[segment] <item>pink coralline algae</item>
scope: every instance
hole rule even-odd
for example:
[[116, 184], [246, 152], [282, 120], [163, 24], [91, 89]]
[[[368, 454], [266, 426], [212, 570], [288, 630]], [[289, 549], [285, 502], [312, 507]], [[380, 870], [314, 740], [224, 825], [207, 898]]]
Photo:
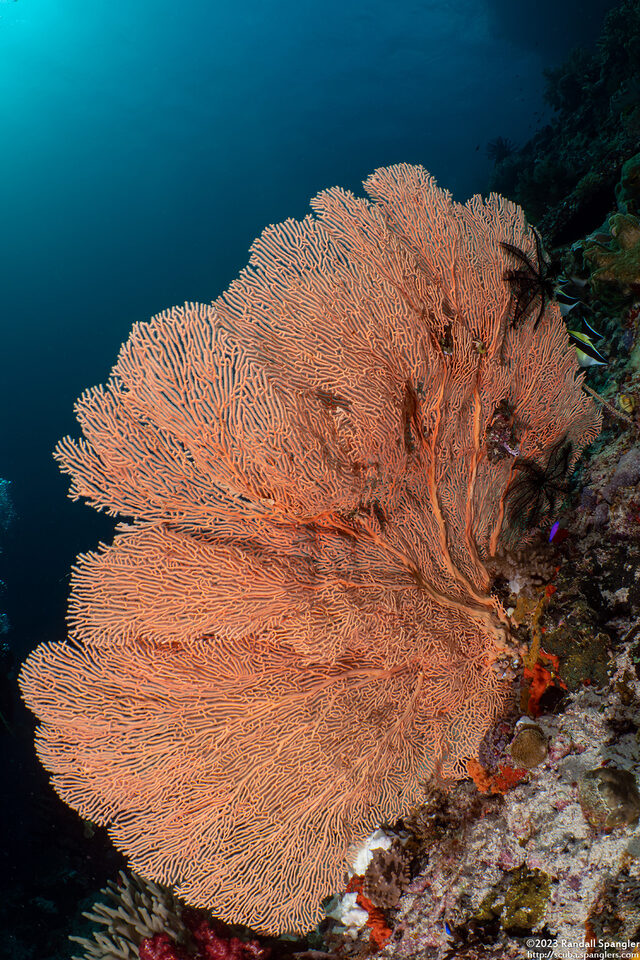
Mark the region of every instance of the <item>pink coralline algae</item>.
[[628, 448], [629, 438], [625, 433], [609, 449], [606, 455], [599, 458], [589, 467], [578, 513], [578, 529], [580, 533], [594, 531], [601, 534], [605, 532], [609, 538], [637, 539], [640, 529], [640, 500], [638, 496], [638, 483], [640, 479], [640, 444]]

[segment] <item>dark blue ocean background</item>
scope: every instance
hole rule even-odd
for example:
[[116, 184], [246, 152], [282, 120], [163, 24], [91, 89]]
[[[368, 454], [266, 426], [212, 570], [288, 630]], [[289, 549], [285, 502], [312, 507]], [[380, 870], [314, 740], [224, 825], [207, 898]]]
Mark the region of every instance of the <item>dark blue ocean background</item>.
[[58, 438], [76, 431], [72, 404], [85, 388], [105, 380], [131, 325], [175, 303], [214, 300], [245, 264], [250, 243], [268, 223], [306, 215], [310, 196], [336, 183], [359, 192], [361, 181], [377, 167], [401, 161], [422, 164], [460, 200], [486, 189], [491, 166], [486, 142], [503, 135], [519, 146], [547, 121], [543, 69], [559, 65], [574, 46], [592, 44], [612, 3], [503, 0], [393, 0], [246, 0], [242, 3], [217, 0], [55, 0], [0, 0], [0, 477], [9, 478], [17, 516], [2, 545], [0, 577], [7, 585], [2, 605], [10, 617], [9, 693], [5, 684], [2, 707], [11, 732], [2, 727], [0, 882], [12, 910], [0, 908], [0, 957], [65, 957], [64, 937], [80, 898], [100, 885], [118, 862], [103, 837], [85, 838], [79, 818], [57, 802], [33, 756], [31, 721], [12, 693], [18, 663], [39, 641], [62, 638], [69, 569], [77, 554], [110, 537], [114, 522], [66, 499], [67, 482], [58, 472], [50, 454]]

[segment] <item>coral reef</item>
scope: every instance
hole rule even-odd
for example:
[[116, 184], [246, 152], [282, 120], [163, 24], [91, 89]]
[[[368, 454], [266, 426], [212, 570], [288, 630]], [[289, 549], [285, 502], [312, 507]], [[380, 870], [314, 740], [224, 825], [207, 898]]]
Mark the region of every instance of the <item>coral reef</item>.
[[[500, 796], [469, 805], [467, 784], [456, 785], [449, 794], [438, 831], [418, 830], [413, 876], [397, 907], [385, 913], [392, 933], [380, 957], [444, 960], [452, 957], [479, 956], [525, 957], [525, 942], [535, 938], [558, 942], [552, 956], [562, 956], [562, 941], [585, 942], [591, 929], [603, 935], [615, 927], [617, 941], [640, 941], [638, 902], [632, 897], [640, 882], [640, 836], [633, 824], [639, 812], [636, 775], [640, 761], [640, 668], [634, 663], [632, 647], [619, 646], [610, 679], [602, 688], [584, 686], [571, 696], [561, 715], [540, 717], [538, 724], [548, 742], [548, 755], [528, 772], [527, 779]], [[578, 785], [585, 780], [594, 784], [594, 770], [610, 785], [609, 808], [618, 811], [608, 823], [602, 816], [594, 828], [584, 811], [585, 796]], [[618, 732], [622, 714], [630, 727], [623, 735]], [[458, 816], [449, 821], [445, 812], [459, 805]], [[421, 822], [418, 815], [402, 822], [405, 828]], [[438, 801], [437, 790], [431, 801], [431, 810]]]
[[622, 293], [628, 295], [640, 292], [640, 222], [635, 215], [618, 213], [610, 217], [608, 224], [611, 239], [608, 243], [598, 240], [587, 239], [583, 246], [583, 256], [591, 269], [591, 282], [596, 289], [606, 283], [619, 287]]
[[[523, 206], [529, 218], [552, 246], [575, 241], [597, 228], [614, 205], [614, 190], [624, 165], [636, 152], [640, 130], [640, 13], [636, 0], [625, 0], [608, 14], [599, 43], [593, 52], [575, 50], [561, 67], [547, 72], [546, 98], [556, 112], [555, 117], [524, 146], [503, 157], [494, 170], [491, 188], [510, 196]], [[624, 180], [630, 186], [635, 183], [635, 173], [627, 168]]]
[[610, 831], [615, 828], [637, 823], [640, 816], [640, 796], [634, 775], [627, 770], [622, 770], [615, 767], [603, 767], [585, 772], [578, 783], [578, 799], [586, 820], [596, 829]]
[[[638, 216], [640, 212], [640, 153], [637, 153], [623, 164], [618, 184], [615, 190], [616, 205], [622, 214]], [[637, 96], [640, 103], [640, 88]]]

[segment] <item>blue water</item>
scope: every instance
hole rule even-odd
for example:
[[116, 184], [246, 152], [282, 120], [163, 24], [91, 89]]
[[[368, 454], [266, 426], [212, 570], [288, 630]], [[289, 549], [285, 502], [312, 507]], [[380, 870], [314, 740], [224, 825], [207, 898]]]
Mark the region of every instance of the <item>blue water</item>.
[[[491, 166], [485, 155], [486, 142], [501, 135], [521, 144], [547, 120], [542, 70], [559, 64], [575, 44], [594, 41], [608, 2], [553, 2], [361, 0], [225, 0], [127, 0], [0, 0], [0, 476], [10, 479], [18, 516], [5, 540], [0, 572], [9, 590], [4, 602], [13, 627], [10, 639], [16, 661], [41, 640], [63, 636], [68, 570], [76, 554], [109, 537], [112, 523], [85, 506], [66, 501], [66, 483], [51, 460], [51, 450], [63, 433], [76, 432], [72, 404], [83, 389], [104, 380], [132, 323], [177, 302], [215, 299], [245, 263], [250, 243], [268, 223], [306, 214], [310, 196], [335, 183], [358, 191], [361, 180], [378, 166], [401, 161], [421, 163], [460, 199], [485, 189]], [[20, 786], [37, 795], [44, 779], [32, 762], [26, 717], [17, 712], [7, 750], [13, 773], [6, 778], [1, 823], [11, 827], [11, 838], [0, 847], [7, 862], [0, 874], [10, 883], [35, 884], [28, 896], [54, 902], [48, 923], [61, 923], [60, 905], [37, 885], [46, 846], [35, 849], [24, 841], [38, 814], [26, 812]]]

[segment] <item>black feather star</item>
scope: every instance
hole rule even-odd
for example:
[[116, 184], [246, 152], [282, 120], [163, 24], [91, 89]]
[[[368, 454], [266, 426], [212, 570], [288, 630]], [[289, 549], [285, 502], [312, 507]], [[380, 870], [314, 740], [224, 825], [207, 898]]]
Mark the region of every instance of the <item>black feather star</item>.
[[568, 491], [567, 479], [572, 458], [572, 442], [563, 437], [552, 446], [544, 467], [531, 458], [517, 458], [512, 466], [519, 472], [509, 485], [506, 495], [506, 517], [508, 526], [515, 530], [528, 530], [539, 525], [554, 512], [558, 503]]
[[538, 232], [533, 230], [536, 243], [536, 256], [537, 264], [521, 249], [507, 242], [501, 242], [500, 246], [516, 260], [518, 266], [503, 273], [503, 279], [510, 285], [513, 303], [513, 313], [510, 324], [515, 328], [537, 307], [538, 311], [534, 326], [535, 331], [547, 305], [553, 299], [555, 292], [555, 283], [560, 271], [560, 262], [546, 258]]
[[515, 148], [512, 142], [508, 138], [498, 137], [487, 143], [486, 152], [488, 157], [496, 165], [500, 163], [513, 153]]

